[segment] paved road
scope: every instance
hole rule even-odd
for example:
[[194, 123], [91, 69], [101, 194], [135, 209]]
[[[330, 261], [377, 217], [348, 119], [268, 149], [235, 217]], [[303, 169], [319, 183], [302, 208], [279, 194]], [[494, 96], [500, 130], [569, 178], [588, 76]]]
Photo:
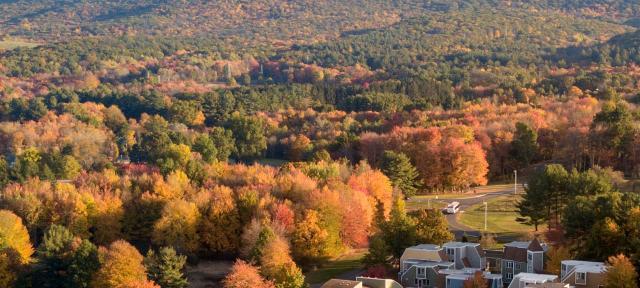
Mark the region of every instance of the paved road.
[[[435, 199], [431, 199], [431, 201], [437, 201], [443, 203], [450, 203], [456, 201], [460, 203], [460, 212], [457, 214], [447, 214], [446, 218], [449, 224], [449, 228], [455, 235], [456, 239], [460, 240], [465, 233], [468, 235], [477, 237], [481, 235], [481, 232], [468, 227], [462, 224], [457, 221], [457, 216], [471, 206], [482, 203], [496, 197], [513, 193], [513, 185], [492, 185], [490, 186], [480, 187], [475, 190], [475, 194], [461, 194], [459, 198]], [[412, 199], [408, 201], [421, 202], [427, 202], [427, 199]], [[521, 192], [522, 187], [520, 185], [517, 189]]]

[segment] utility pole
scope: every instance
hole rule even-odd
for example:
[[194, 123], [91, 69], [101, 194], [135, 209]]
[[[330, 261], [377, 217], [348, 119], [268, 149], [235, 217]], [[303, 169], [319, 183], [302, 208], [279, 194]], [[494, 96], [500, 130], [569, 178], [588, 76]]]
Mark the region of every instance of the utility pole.
[[514, 170], [514, 195], [518, 194], [517, 193], [517, 170]]
[[488, 204], [485, 200], [483, 203], [485, 207], [484, 216], [484, 231], [487, 231], [487, 218], [488, 208]]

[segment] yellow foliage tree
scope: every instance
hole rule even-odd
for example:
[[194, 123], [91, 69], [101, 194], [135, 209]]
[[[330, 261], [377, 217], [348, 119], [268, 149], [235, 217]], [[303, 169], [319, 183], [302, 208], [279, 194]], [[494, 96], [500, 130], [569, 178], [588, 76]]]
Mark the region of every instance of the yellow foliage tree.
[[103, 245], [107, 245], [118, 239], [122, 238], [122, 221], [124, 214], [124, 210], [122, 201], [119, 197], [112, 196], [97, 199], [95, 206], [95, 210], [90, 217], [92, 227], [94, 228], [93, 235], [94, 241], [98, 244]]
[[19, 257], [18, 261], [22, 264], [26, 264], [30, 262], [34, 250], [30, 241], [29, 235], [27, 230], [23, 224], [21, 218], [17, 216], [12, 212], [7, 210], [0, 210], [0, 250], [13, 250]]
[[302, 220], [298, 222], [291, 236], [291, 242], [293, 246], [293, 254], [295, 258], [305, 262], [316, 262], [328, 258], [327, 251], [327, 243], [328, 233], [319, 226], [319, 220], [317, 212], [313, 210], [307, 210]]
[[607, 263], [609, 266], [607, 269], [605, 276], [605, 288], [633, 288], [638, 287], [637, 278], [638, 278], [638, 274], [630, 260], [622, 254], [618, 255], [609, 257]]
[[233, 192], [230, 188], [223, 186], [216, 186], [211, 192], [211, 200], [203, 216], [199, 226], [199, 234], [204, 245], [210, 250], [215, 253], [235, 253], [239, 246], [239, 240], [241, 232], [241, 225], [239, 215], [233, 197]]
[[568, 248], [561, 246], [554, 246], [547, 252], [546, 263], [546, 271], [551, 274], [556, 275], [560, 275], [561, 269], [561, 262], [564, 260], [571, 259], [572, 256]]
[[125, 241], [119, 240], [112, 243], [108, 249], [100, 248], [100, 254], [101, 266], [94, 276], [91, 287], [98, 288], [114, 288], [133, 287], [132, 284], [137, 283], [144, 283], [147, 279], [146, 270], [143, 264], [143, 256], [137, 250], [137, 249]]
[[169, 246], [173, 247], [180, 252], [187, 252], [192, 253], [197, 251], [199, 247], [199, 240], [197, 232], [197, 227], [200, 216], [197, 206], [184, 200], [175, 200], [166, 204], [163, 210], [161, 218], [155, 223], [152, 237], [155, 244], [159, 246]]

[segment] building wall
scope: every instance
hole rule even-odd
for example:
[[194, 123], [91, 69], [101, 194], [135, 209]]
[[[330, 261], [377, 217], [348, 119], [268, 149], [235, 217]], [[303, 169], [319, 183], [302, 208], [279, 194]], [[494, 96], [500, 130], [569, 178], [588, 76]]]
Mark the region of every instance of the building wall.
[[572, 286], [576, 286], [576, 288], [598, 288], [601, 286], [599, 285], [604, 285], [604, 281], [605, 275], [604, 273], [587, 273], [587, 283], [586, 285], [582, 284], [576, 284], [575, 272], [571, 272], [563, 283], [568, 284]]
[[535, 273], [537, 271], [544, 271], [544, 253], [534, 253], [533, 256], [533, 265], [534, 271], [531, 273]]
[[526, 272], [527, 267], [525, 262], [521, 262], [513, 261], [513, 267], [511, 268], [507, 268], [507, 262], [511, 260], [509, 260], [503, 259], [501, 265], [501, 270], [502, 278], [504, 283], [510, 283], [513, 278], [509, 279], [508, 280], [507, 274], [512, 272], [512, 276], [515, 277], [518, 273], [522, 272]]

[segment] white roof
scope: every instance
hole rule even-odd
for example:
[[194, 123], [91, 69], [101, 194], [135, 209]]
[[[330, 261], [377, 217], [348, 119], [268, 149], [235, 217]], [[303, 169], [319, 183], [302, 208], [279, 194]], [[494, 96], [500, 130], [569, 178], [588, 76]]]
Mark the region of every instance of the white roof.
[[434, 251], [442, 249], [440, 247], [440, 246], [432, 244], [422, 244], [414, 246], [407, 248], [408, 249], [414, 249], [427, 250]]
[[606, 267], [605, 263], [601, 262], [597, 262], [577, 260], [565, 260], [561, 262], [561, 264], [569, 266], [574, 267], [575, 271], [575, 272], [588, 273], [602, 273], [606, 271]]
[[476, 272], [482, 270], [475, 268], [465, 268], [461, 269], [443, 269], [438, 271], [438, 273], [442, 274], [453, 275], [472, 275]]
[[448, 242], [444, 244], [443, 243], [443, 247], [447, 248], [461, 247], [465, 247], [469, 246], [473, 247], [478, 246], [480, 245], [478, 243], [460, 242]]
[[555, 280], [559, 277], [555, 275], [543, 274], [527, 273], [523, 273], [525, 272], [517, 274], [514, 278], [514, 280], [523, 281], [525, 281], [531, 283], [543, 283], [553, 281]]

